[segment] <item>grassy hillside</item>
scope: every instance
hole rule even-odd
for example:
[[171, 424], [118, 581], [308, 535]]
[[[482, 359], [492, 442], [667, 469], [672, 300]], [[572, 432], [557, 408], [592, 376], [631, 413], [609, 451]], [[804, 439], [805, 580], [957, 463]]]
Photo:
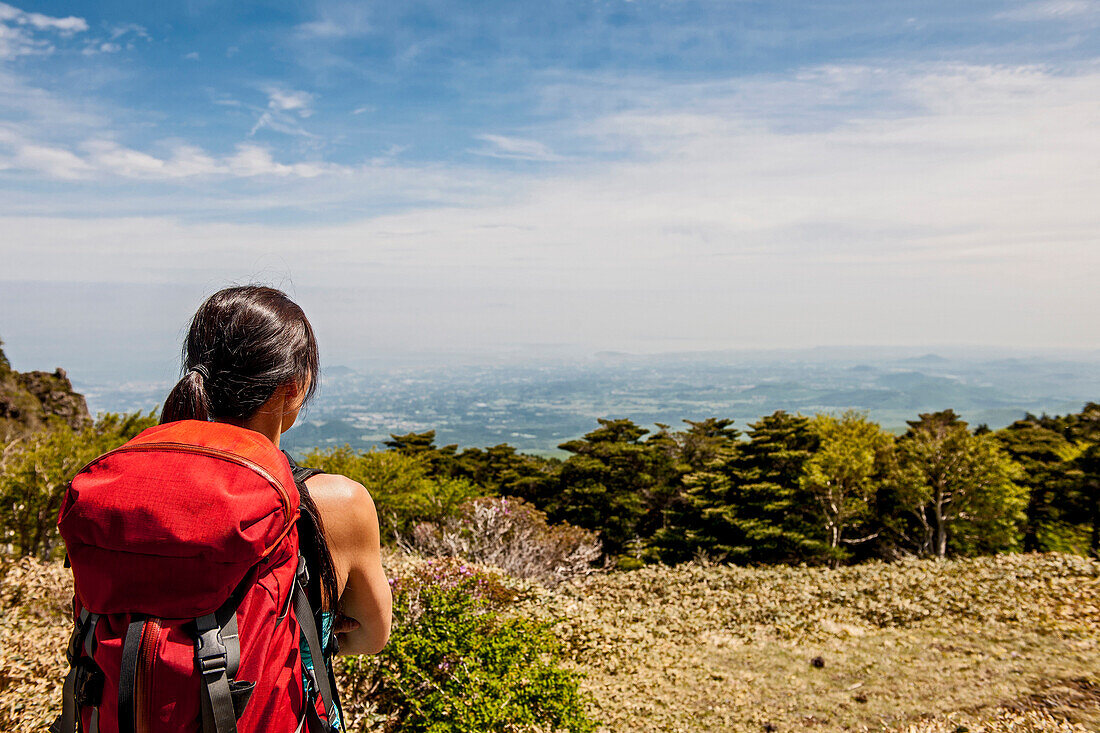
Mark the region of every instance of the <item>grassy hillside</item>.
[[[842, 569], [701, 567], [694, 565], [601, 575], [528, 598], [515, 613], [554, 616], [575, 665], [586, 673], [594, 716], [606, 722], [608, 731], [903, 731], [907, 733], [1002, 731], [1071, 732], [1100, 730], [1100, 563], [1071, 555], [1017, 555], [948, 562], [924, 561], [864, 565]], [[0, 567], [0, 731], [36, 731], [55, 714], [63, 668], [63, 646], [68, 634], [65, 602], [72, 588], [61, 565], [24, 560]], [[369, 709], [368, 699], [348, 700], [355, 713]], [[409, 559], [391, 558], [391, 568], [408, 567]]]

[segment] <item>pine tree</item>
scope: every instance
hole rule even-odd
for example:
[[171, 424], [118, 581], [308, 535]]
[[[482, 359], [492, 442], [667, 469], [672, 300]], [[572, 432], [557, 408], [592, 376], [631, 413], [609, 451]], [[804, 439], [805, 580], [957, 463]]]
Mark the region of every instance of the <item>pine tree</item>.
[[1059, 432], [1044, 426], [1031, 415], [997, 432], [995, 437], [1007, 453], [1023, 470], [1019, 483], [1029, 491], [1023, 539], [1023, 551], [1064, 551], [1073, 549], [1073, 529], [1069, 524], [1073, 514], [1073, 485], [1067, 472], [1071, 461], [1081, 451]]
[[656, 477], [661, 464], [658, 449], [639, 441], [649, 432], [627, 419], [599, 419], [600, 427], [581, 438], [561, 444], [560, 448], [573, 454], [562, 465], [558, 477], [559, 490], [547, 505], [547, 513], [553, 521], [567, 521], [572, 524], [599, 532], [608, 556], [620, 555], [630, 548], [637, 549], [640, 540], [639, 527], [658, 484]]
[[812, 518], [810, 499], [799, 483], [805, 466], [818, 442], [806, 418], [779, 411], [751, 425], [747, 443], [729, 442], [706, 467], [687, 476], [681, 500], [669, 509], [665, 528], [654, 537], [662, 558], [670, 563], [684, 560], [699, 552], [736, 562], [793, 562], [818, 559], [826, 555], [828, 548]]

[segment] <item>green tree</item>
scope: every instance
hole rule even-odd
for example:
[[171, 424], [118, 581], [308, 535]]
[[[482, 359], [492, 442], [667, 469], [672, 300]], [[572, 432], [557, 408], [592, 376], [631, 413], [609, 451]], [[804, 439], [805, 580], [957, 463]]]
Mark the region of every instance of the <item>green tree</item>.
[[103, 414], [89, 427], [78, 431], [59, 421], [29, 436], [16, 440], [5, 447], [0, 462], [0, 535], [18, 556], [32, 555], [44, 560], [57, 556], [61, 547], [61, 541], [56, 529], [56, 522], [68, 483], [79, 469], [96, 457], [120, 445], [157, 422], [155, 413], [125, 415]]
[[818, 447], [818, 438], [811, 428], [809, 419], [800, 415], [792, 415], [780, 410], [750, 425], [749, 438], [733, 468], [740, 481], [735, 487], [736, 523], [745, 540], [741, 558], [750, 562], [791, 562], [819, 560], [828, 556], [828, 545], [820, 528], [813, 515], [813, 502], [802, 487], [801, 479], [808, 461]]
[[701, 421], [683, 420], [690, 427], [677, 434], [680, 451], [680, 460], [685, 463], [690, 471], [704, 470], [708, 465], [736, 443], [740, 435], [740, 431], [732, 427], [734, 421], [730, 419], [722, 419], [711, 417]]
[[1090, 527], [1089, 538], [1089, 555], [1100, 560], [1100, 443], [1092, 443], [1072, 462], [1078, 488], [1078, 493], [1082, 514], [1087, 516]]
[[730, 442], [717, 449], [717, 455], [703, 469], [686, 475], [681, 499], [669, 508], [665, 527], [655, 535], [654, 542], [662, 559], [668, 562], [682, 561], [699, 552], [736, 562], [753, 563], [810, 561], [828, 556], [828, 545], [812, 513], [812, 501], [801, 485], [802, 473], [818, 442], [807, 418], [778, 411], [750, 425], [747, 443]]
[[562, 462], [519, 453], [510, 444], [501, 444], [484, 449], [472, 448], [463, 450], [455, 459], [453, 471], [459, 477], [465, 478], [482, 487], [490, 494], [519, 497], [534, 503], [542, 503], [544, 498], [556, 483], [557, 470]]
[[1069, 440], [1060, 432], [1045, 426], [1031, 415], [997, 432], [995, 437], [1007, 453], [1021, 468], [1020, 485], [1027, 489], [1028, 501], [1023, 538], [1023, 551], [1075, 551], [1077, 527], [1073, 522], [1074, 486], [1069, 474], [1071, 461], [1082, 451], [1080, 447]]
[[422, 460], [431, 475], [436, 476], [454, 476], [455, 468], [455, 456], [457, 449], [457, 443], [437, 448], [434, 443], [436, 434], [434, 429], [423, 433], [416, 433], [412, 432], [402, 435], [391, 434], [391, 440], [383, 442], [388, 448], [400, 454], [414, 457]]
[[991, 435], [971, 435], [967, 426], [951, 409], [942, 412], [921, 414], [918, 420], [909, 422], [909, 430], [898, 441], [898, 470], [895, 477], [896, 498], [906, 510], [916, 530], [909, 540], [919, 554], [945, 557], [949, 550], [962, 555], [1017, 549], [1027, 500], [1026, 490], [1015, 483], [1022, 473]]
[[[845, 412], [840, 418], [825, 414], [816, 415], [810, 422], [820, 445], [806, 463], [801, 482], [801, 489], [815, 501], [815, 514], [824, 530], [832, 558], [837, 562], [849, 554], [843, 547], [873, 540], [879, 533], [869, 526], [874, 517], [876, 495], [887, 476], [892, 461], [893, 439], [879, 425], [868, 420], [865, 415], [857, 412]], [[858, 538], [847, 536], [855, 529], [860, 529]]]
[[546, 511], [553, 521], [563, 521], [599, 532], [607, 554], [613, 556], [621, 554], [640, 540], [639, 527], [658, 484], [656, 476], [663, 464], [658, 451], [639, 440], [649, 432], [627, 419], [598, 419], [600, 427], [581, 438], [561, 444], [560, 448], [573, 454], [562, 465], [558, 477], [558, 492], [547, 502]]
[[467, 480], [431, 474], [429, 457], [396, 450], [359, 452], [346, 445], [325, 450], [315, 450], [305, 455], [301, 464], [331, 473], [344, 475], [362, 484], [370, 493], [376, 505], [383, 537], [387, 542], [410, 534], [418, 522], [438, 522], [448, 517], [456, 516], [464, 503], [486, 492]]

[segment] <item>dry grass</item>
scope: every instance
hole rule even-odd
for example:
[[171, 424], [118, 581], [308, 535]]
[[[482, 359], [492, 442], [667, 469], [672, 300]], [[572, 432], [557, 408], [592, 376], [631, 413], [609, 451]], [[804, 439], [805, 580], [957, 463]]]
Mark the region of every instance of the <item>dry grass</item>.
[[1071, 556], [1004, 556], [963, 561], [872, 564], [837, 570], [794, 568], [651, 568], [592, 579], [576, 588], [573, 599], [543, 597], [549, 611], [566, 617], [560, 631], [571, 644], [596, 702], [596, 714], [615, 731], [957, 730], [1022, 731], [1100, 730], [1100, 694], [1078, 695], [1061, 704], [1041, 704], [1036, 696], [1065, 683], [1092, 691], [1100, 677], [1100, 564]]
[[[872, 564], [836, 570], [788, 568], [751, 569], [689, 566], [607, 574], [532, 595], [517, 611], [559, 617], [559, 631], [592, 696], [594, 716], [606, 722], [608, 731], [896, 731], [900, 733], [1073, 733], [1100, 730], [1100, 563], [1069, 556], [1002, 556], [967, 561]], [[0, 731], [38, 731], [56, 712], [68, 625], [65, 610], [71, 586], [62, 567], [25, 560], [0, 566]], [[389, 564], [396, 569], [414, 561], [394, 557]]]

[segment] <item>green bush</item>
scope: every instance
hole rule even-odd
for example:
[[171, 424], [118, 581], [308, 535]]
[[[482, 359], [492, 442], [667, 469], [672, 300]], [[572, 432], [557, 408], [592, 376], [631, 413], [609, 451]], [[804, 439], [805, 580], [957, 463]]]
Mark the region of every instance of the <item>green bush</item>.
[[460, 507], [467, 501], [485, 493], [482, 489], [466, 480], [431, 475], [426, 459], [396, 451], [355, 451], [349, 445], [327, 450], [315, 450], [306, 454], [302, 461], [303, 465], [346, 476], [362, 484], [370, 493], [376, 505], [384, 540], [392, 541], [398, 537], [409, 535], [418, 522], [437, 522], [459, 514]]
[[506, 615], [504, 611], [518, 596], [496, 576], [473, 568], [455, 559], [428, 561], [406, 575], [391, 581], [394, 593], [394, 629], [387, 647], [375, 657], [343, 659], [343, 676], [350, 683], [349, 700], [370, 690], [377, 713], [383, 717], [385, 730], [419, 733], [460, 733], [488, 731], [592, 731], [596, 728], [585, 713], [585, 701], [579, 691], [577, 674], [560, 668], [561, 650], [548, 622]]
[[107, 413], [98, 417], [92, 426], [78, 431], [61, 422], [8, 444], [0, 454], [0, 542], [18, 556], [35, 556], [43, 560], [59, 557], [63, 547], [56, 526], [57, 516], [63, 501], [68, 482], [81, 467], [99, 455], [115, 448], [157, 422], [154, 413], [121, 415]]

